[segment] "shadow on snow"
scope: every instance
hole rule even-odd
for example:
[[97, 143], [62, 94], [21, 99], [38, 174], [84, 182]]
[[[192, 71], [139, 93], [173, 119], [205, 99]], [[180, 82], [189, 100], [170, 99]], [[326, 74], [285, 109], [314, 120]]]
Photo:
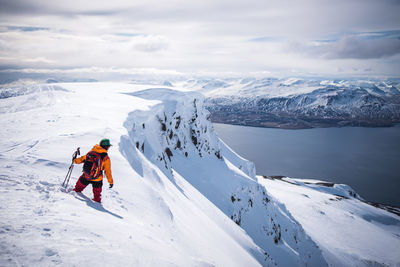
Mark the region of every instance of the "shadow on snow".
[[117, 218], [122, 219], [123, 219], [123, 217], [104, 208], [101, 203], [98, 203], [93, 201], [88, 197], [81, 193], [77, 193], [75, 196], [76, 199], [86, 202], [87, 205], [97, 210], [102, 212], [107, 213]]

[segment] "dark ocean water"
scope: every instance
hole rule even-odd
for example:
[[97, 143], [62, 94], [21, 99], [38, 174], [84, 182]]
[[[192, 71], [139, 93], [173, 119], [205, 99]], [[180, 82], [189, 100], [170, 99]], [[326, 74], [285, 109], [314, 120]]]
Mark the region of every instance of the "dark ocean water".
[[221, 139], [240, 155], [255, 163], [257, 175], [283, 175], [298, 178], [310, 178], [348, 184], [360, 194], [366, 200], [400, 207], [400, 125], [388, 128], [364, 128], [360, 127], [322, 128], [295, 130], [250, 127], [221, 124], [214, 124], [215, 129]]

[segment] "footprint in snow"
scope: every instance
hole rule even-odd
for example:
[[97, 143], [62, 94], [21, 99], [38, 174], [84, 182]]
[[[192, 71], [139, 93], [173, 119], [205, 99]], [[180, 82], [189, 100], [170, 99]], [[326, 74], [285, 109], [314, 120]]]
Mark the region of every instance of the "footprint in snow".
[[49, 257], [53, 256], [58, 255], [58, 252], [56, 250], [52, 249], [49, 249], [49, 248], [45, 250], [45, 255]]

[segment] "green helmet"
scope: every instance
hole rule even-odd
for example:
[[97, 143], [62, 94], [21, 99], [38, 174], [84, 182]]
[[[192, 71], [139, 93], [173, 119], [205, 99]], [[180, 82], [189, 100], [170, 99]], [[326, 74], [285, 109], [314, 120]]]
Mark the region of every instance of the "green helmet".
[[102, 139], [99, 144], [100, 144], [101, 147], [108, 147], [113, 145], [111, 144], [109, 139]]

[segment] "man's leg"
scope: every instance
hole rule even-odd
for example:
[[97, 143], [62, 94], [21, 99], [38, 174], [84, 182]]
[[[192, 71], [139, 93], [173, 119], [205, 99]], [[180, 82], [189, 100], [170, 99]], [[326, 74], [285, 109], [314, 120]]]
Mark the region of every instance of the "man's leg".
[[76, 192], [82, 192], [89, 183], [89, 181], [83, 177], [85, 176], [83, 175], [81, 175], [81, 176], [76, 183], [75, 188], [73, 190]]
[[103, 181], [101, 180], [102, 181], [91, 182], [93, 187], [93, 190], [94, 198], [91, 200], [101, 203], [101, 196]]

